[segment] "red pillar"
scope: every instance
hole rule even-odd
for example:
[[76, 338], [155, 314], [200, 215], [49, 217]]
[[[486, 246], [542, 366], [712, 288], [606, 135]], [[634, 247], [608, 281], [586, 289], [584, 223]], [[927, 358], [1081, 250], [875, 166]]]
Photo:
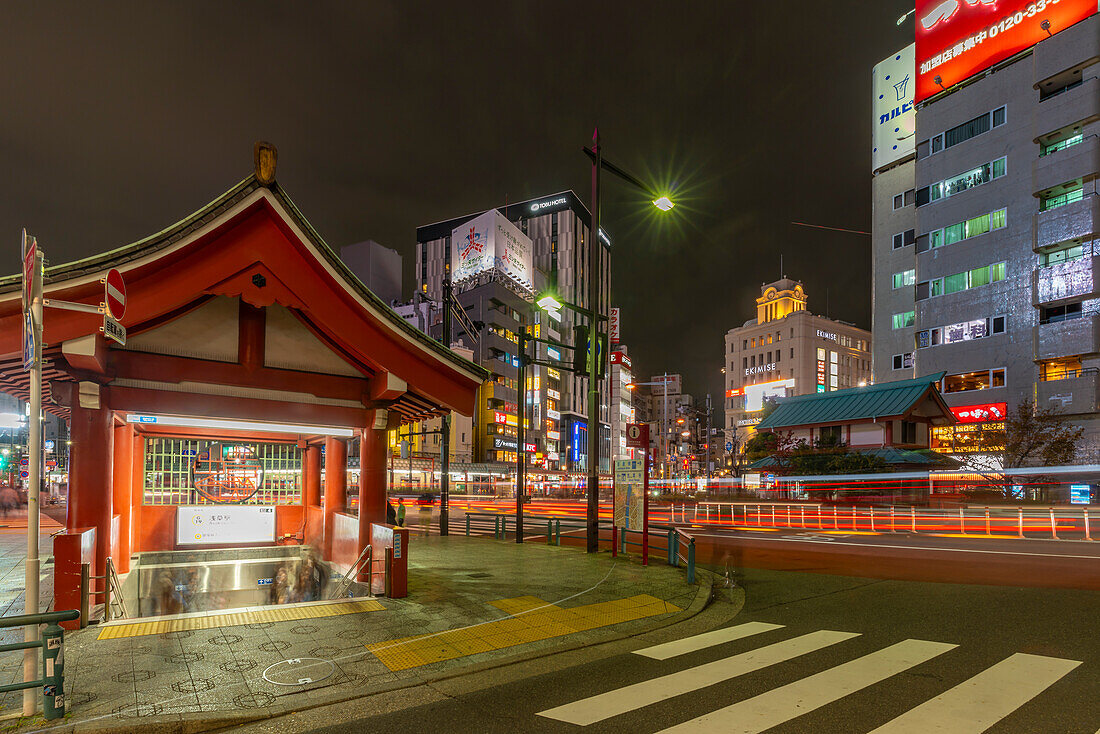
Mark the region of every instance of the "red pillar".
[[97, 409], [82, 408], [76, 400], [71, 408], [71, 436], [67, 525], [69, 530], [92, 527], [96, 529], [95, 566], [92, 570], [93, 575], [101, 574], [109, 551], [112, 510], [112, 486], [113, 418], [105, 399], [106, 389], [101, 389], [101, 407]]
[[[387, 502], [387, 435], [385, 430], [368, 428], [362, 430], [360, 448], [359, 511], [359, 552], [371, 543], [370, 524], [385, 524], [387, 520], [386, 506]], [[361, 572], [359, 581], [369, 581], [369, 575]]]
[[145, 437], [135, 431], [132, 437], [132, 472], [130, 505], [131, 509], [130, 530], [130, 548], [131, 554], [143, 551], [144, 547], [142, 532], [141, 515], [144, 499], [145, 471]]
[[132, 513], [131, 498], [132, 494], [134, 429], [129, 423], [114, 426], [113, 447], [113, 469], [112, 490], [113, 510], [119, 517], [119, 536], [117, 550], [117, 557], [112, 556], [119, 574], [129, 572], [131, 551], [131, 523]]
[[335, 513], [346, 510], [346, 483], [347, 447], [346, 440], [333, 437], [325, 437], [325, 458], [324, 555], [326, 559], [331, 559], [334, 522]]
[[308, 508], [312, 506], [319, 507], [321, 503], [321, 497], [320, 482], [321, 474], [320, 447], [316, 445], [308, 445], [304, 451], [303, 474], [303, 505]]

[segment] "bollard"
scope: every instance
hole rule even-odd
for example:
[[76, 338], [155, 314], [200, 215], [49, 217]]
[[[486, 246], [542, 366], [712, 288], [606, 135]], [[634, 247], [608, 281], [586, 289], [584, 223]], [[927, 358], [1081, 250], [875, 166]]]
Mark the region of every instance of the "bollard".
[[79, 627], [82, 629], [88, 625], [89, 619], [90, 597], [90, 564], [86, 563], [81, 563], [80, 591], [80, 620]]
[[833, 507], [834, 525], [834, 530], [839, 530], [838, 519], [838, 506], [834, 505]]
[[1024, 538], [1024, 522], [1023, 511], [1022, 507], [1018, 507], [1018, 534], [1020, 538]]
[[917, 532], [917, 524], [915, 506], [911, 506], [911, 523], [912, 531], [915, 535]]
[[1051, 526], [1052, 536], [1053, 539], [1059, 539], [1056, 532], [1056, 526], [1055, 513], [1052, 505], [1049, 509], [1049, 513]]
[[852, 505], [852, 523], [851, 523], [853, 531], [857, 530], [856, 519], [856, 507]]
[[63, 630], [57, 623], [49, 623], [42, 634], [43, 664], [43, 711], [45, 719], [49, 720], [63, 718], [65, 713], [63, 666], [64, 662], [63, 647]]
[[689, 584], [694, 583], [695, 577], [695, 540], [693, 536], [689, 541], [687, 561], [687, 580]]
[[561, 541], [561, 520], [557, 518], [556, 523], [556, 545], [560, 547]]
[[669, 529], [668, 546], [669, 565], [676, 567], [678, 564], [678, 537], [674, 529]]
[[986, 532], [987, 535], [991, 535], [990, 512], [989, 507], [986, 507], [985, 510]]
[[801, 517], [801, 524], [802, 528], [806, 528], [805, 511], [805, 505], [800, 505]]
[[548, 518], [547, 523], [547, 532], [546, 530], [547, 538], [547, 544], [549, 545], [553, 543], [553, 520]]
[[111, 614], [110, 605], [112, 592], [111, 571], [111, 558], [108, 556], [106, 560], [106, 568], [104, 572], [104, 591], [105, 589], [103, 617], [104, 622], [109, 622], [111, 619]]
[[1087, 506], [1083, 510], [1083, 517], [1085, 536], [1085, 540], [1092, 540], [1090, 534], [1089, 512]]
[[892, 504], [890, 507], [889, 525], [890, 523], [890, 532], [896, 532], [895, 517], [895, 508]]
[[771, 510], [771, 527], [777, 527], [775, 512], [775, 506], [773, 503], [770, 508]]
[[964, 508], [960, 506], [959, 511], [960, 528], [960, 532], [964, 535], [966, 535], [965, 521]]
[[875, 533], [875, 526], [874, 522], [875, 516], [875, 509], [872, 504], [870, 507], [870, 531]]
[[620, 553], [625, 555], [626, 549], [625, 550], [626, 540], [626, 530], [624, 529], [619, 535]]

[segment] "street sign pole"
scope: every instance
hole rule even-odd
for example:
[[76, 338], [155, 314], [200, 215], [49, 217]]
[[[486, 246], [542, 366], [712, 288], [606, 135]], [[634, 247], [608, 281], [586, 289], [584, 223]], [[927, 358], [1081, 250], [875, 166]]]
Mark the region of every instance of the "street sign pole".
[[[25, 615], [37, 615], [39, 611], [39, 576], [40, 572], [39, 545], [39, 510], [42, 469], [42, 442], [41, 421], [42, 399], [42, 267], [43, 255], [32, 238], [28, 238], [24, 230], [23, 251], [32, 260], [30, 269], [24, 268], [24, 278], [29, 276], [30, 281], [25, 291], [30, 294], [23, 308], [29, 311], [33, 354], [30, 365], [30, 405], [28, 447], [28, 499], [27, 554], [25, 565]], [[38, 681], [38, 647], [24, 650], [24, 682]], [[28, 688], [23, 691], [23, 717], [34, 716], [37, 710], [38, 688]], [[39, 625], [33, 624], [25, 627], [24, 642], [33, 643], [38, 641]]]
[[645, 448], [643, 450], [643, 498], [642, 559], [643, 566], [648, 566], [649, 546], [649, 505], [650, 501], [649, 490], [649, 457], [648, 424], [643, 424], [643, 439]]

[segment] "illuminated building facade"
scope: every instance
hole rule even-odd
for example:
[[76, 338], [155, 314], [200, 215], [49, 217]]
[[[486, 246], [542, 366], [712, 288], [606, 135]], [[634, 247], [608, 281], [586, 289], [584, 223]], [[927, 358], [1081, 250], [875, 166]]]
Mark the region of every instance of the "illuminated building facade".
[[[1095, 4], [1067, 17], [1069, 4], [1036, 15], [1020, 33], [1034, 33], [1034, 40], [1014, 54], [959, 75], [919, 26], [914, 78], [934, 77], [942, 86], [926, 84], [915, 109], [914, 156], [876, 170], [873, 231], [875, 379], [880, 382], [946, 372], [940, 391], [952, 409], [967, 416], [933, 436], [933, 448], [959, 456], [998, 450], [1004, 414], [1025, 401], [1059, 409], [1093, 436], [1100, 431], [1100, 281], [1100, 201], [1095, 184], [1100, 171], [1100, 23]], [[1009, 13], [1001, 4], [995, 9], [972, 7], [967, 13]]]
[[767, 398], [835, 391], [871, 382], [871, 333], [848, 323], [812, 314], [807, 308], [808, 298], [802, 283], [785, 278], [761, 286], [761, 295], [756, 300], [756, 317], [742, 326], [728, 331], [725, 337], [725, 439], [742, 445], [760, 418], [759, 414]]
[[[530, 240], [535, 290], [541, 293], [540, 283], [566, 301], [587, 308], [587, 246], [590, 222], [589, 211], [573, 192], [567, 191], [499, 207], [495, 210]], [[534, 365], [527, 371], [542, 387], [539, 417], [542, 439], [538, 453], [544, 454], [544, 468], [579, 473], [587, 468], [587, 376]], [[422, 296], [437, 302], [442, 299], [442, 278], [448, 263], [455, 271], [453, 234], [485, 213], [474, 213], [417, 228], [416, 285]], [[612, 444], [611, 379], [601, 381], [601, 427], [600, 471], [610, 472], [610, 458], [618, 451]], [[572, 343], [574, 322], [578, 317], [568, 309], [561, 310], [560, 320], [550, 319], [541, 311], [542, 327], [556, 340]], [[610, 240], [602, 233], [600, 312], [608, 314], [611, 294]], [[515, 370], [505, 364], [503, 369], [492, 361], [503, 355], [514, 355], [515, 350], [498, 344], [497, 354], [487, 361], [480, 357], [474, 360], [495, 372], [495, 378], [515, 379]], [[504, 309], [521, 310], [503, 301], [498, 307], [490, 301], [485, 319], [473, 318], [487, 324], [496, 322], [504, 329], [514, 331]], [[539, 359], [571, 361], [572, 354], [538, 345]], [[533, 324], [538, 310], [531, 305], [535, 292], [522, 294], [532, 315], [526, 323]]]

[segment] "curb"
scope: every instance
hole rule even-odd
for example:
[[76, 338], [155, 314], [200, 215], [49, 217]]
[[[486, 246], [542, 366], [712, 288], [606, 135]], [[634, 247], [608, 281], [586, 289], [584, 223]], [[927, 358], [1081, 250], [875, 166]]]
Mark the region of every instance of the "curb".
[[649, 633], [687, 621], [702, 612], [710, 603], [714, 596], [714, 585], [718, 578], [716, 574], [697, 565], [695, 586], [697, 591], [688, 607], [669, 617], [643, 625], [640, 629], [622, 633], [609, 633], [606, 638], [594, 642], [570, 644], [555, 648], [516, 654], [422, 677], [415, 677], [369, 687], [351, 695], [345, 695], [323, 700], [310, 700], [267, 708], [254, 714], [242, 714], [213, 718], [195, 714], [173, 714], [151, 721], [119, 723], [105, 722], [101, 725], [76, 719], [51, 725], [40, 718], [33, 723], [41, 728], [6, 727], [0, 726], [0, 731], [10, 731], [16, 734], [29, 734], [40, 731], [52, 734], [71, 734], [78, 731], [94, 734], [131, 734], [138, 728], [145, 734], [195, 734], [233, 728], [290, 714], [343, 703], [373, 696], [454, 679], [590, 647], [596, 647]]

